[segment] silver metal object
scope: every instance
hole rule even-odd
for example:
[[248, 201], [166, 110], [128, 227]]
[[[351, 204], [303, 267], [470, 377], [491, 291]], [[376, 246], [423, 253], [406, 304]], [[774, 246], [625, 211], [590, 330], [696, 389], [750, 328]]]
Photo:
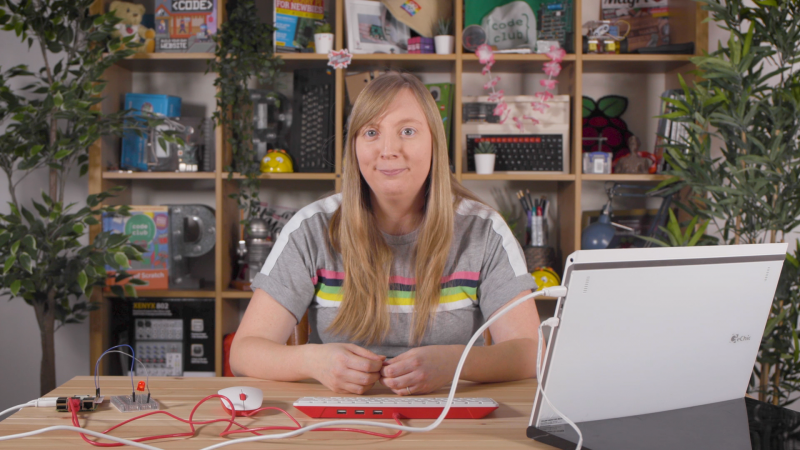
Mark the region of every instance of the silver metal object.
[[267, 222], [262, 219], [255, 218], [250, 220], [250, 223], [246, 230], [246, 237], [245, 241], [248, 267], [248, 281], [252, 283], [256, 276], [260, 271], [264, 264], [273, 246], [273, 242]]
[[196, 258], [206, 254], [214, 248], [216, 240], [215, 215], [212, 209], [204, 205], [169, 205], [170, 223], [170, 289], [200, 289], [201, 280], [191, 274], [188, 267], [189, 258]]

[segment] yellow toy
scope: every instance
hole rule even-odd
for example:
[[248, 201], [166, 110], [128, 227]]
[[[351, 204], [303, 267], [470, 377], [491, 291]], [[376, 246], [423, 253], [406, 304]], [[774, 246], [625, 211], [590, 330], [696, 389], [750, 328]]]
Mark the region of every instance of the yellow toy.
[[534, 278], [539, 290], [550, 287], [559, 286], [561, 282], [560, 278], [552, 268], [546, 267], [537, 267], [531, 274]]
[[268, 151], [266, 155], [262, 158], [260, 166], [260, 172], [265, 173], [271, 172], [278, 173], [290, 173], [294, 172], [292, 159], [284, 149], [274, 149]]
[[114, 37], [122, 37], [135, 36], [132, 41], [143, 44], [142, 46], [136, 48], [137, 53], [152, 53], [155, 48], [155, 31], [146, 27], [141, 24], [145, 10], [145, 6], [123, 1], [113, 1], [109, 7], [109, 11], [114, 13], [115, 16], [123, 20], [115, 26]]

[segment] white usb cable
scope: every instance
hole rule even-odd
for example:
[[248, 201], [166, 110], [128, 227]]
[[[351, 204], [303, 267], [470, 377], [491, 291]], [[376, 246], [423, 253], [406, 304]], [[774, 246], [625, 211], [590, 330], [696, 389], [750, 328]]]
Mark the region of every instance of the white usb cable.
[[44, 397], [32, 400], [24, 404], [22, 404], [12, 407], [0, 412], [0, 417], [10, 412], [15, 412], [26, 407], [56, 407], [57, 397]]
[[[466, 346], [463, 352], [454, 375], [448, 398], [440, 415], [433, 423], [425, 427], [413, 427], [366, 420], [340, 420], [320, 422], [285, 433], [247, 437], [219, 443], [202, 449], [203, 450], [213, 450], [231, 445], [249, 442], [280, 439], [292, 437], [320, 428], [347, 425], [373, 426], [411, 432], [425, 432], [430, 431], [438, 427], [444, 419], [449, 411], [458, 385], [458, 380], [467, 356], [474, 343], [492, 323], [525, 301], [539, 296], [566, 297], [567, 289], [563, 286], [555, 286], [534, 292], [518, 299], [489, 319], [476, 331]], [[112, 436], [81, 428], [69, 426], [53, 426], [29, 432], [6, 436], [0, 436], [0, 441], [8, 440], [32, 436], [51, 431], [62, 430], [74, 431], [148, 450], [163, 450], [156, 447]], [[539, 350], [541, 353], [542, 339], [541, 325], [539, 331]], [[537, 355], [537, 378], [539, 375], [539, 355]], [[562, 415], [565, 420], [577, 429], [574, 424]], [[558, 412], [545, 397], [548, 403], [554, 411]], [[582, 436], [577, 448], [580, 449], [582, 441]], [[27, 404], [21, 407], [31, 406]]]
[[542, 322], [538, 328], [538, 336], [539, 338], [537, 356], [537, 377], [538, 385], [537, 389], [551, 409], [574, 429], [577, 433], [579, 438], [577, 443], [576, 450], [581, 450], [583, 441], [582, 433], [581, 432], [577, 425], [557, 409], [551, 402], [547, 396], [542, 386], [542, 372], [541, 361], [545, 358], [542, 354], [544, 338], [542, 328], [548, 325], [551, 329], [559, 325], [559, 318], [553, 317]]

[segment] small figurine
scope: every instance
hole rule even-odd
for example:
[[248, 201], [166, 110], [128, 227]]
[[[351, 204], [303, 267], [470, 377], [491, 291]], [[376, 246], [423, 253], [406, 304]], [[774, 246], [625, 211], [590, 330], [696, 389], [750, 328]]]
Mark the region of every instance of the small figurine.
[[268, 151], [261, 161], [260, 170], [263, 173], [267, 173], [271, 172], [276, 173], [290, 173], [294, 172], [292, 159], [284, 149], [274, 149]]
[[614, 173], [625, 174], [644, 174], [649, 173], [649, 169], [655, 163], [654, 158], [649, 158], [638, 151], [641, 144], [640, 140], [635, 136], [630, 136], [628, 142], [629, 154], [621, 157], [614, 163]]

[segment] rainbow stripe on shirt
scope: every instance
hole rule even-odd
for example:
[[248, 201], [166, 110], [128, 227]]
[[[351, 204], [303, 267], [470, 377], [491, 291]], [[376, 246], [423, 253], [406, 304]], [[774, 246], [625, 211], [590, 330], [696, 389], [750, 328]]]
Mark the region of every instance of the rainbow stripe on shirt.
[[[463, 271], [442, 277], [439, 303], [437, 311], [445, 311], [463, 308], [477, 304], [477, 297], [476, 292], [480, 273]], [[325, 269], [318, 269], [315, 277], [312, 278], [312, 282], [315, 286], [315, 300], [319, 307], [339, 307], [342, 300], [341, 288], [344, 278], [344, 272], [338, 272]], [[416, 292], [416, 279], [397, 276], [391, 276], [389, 280], [388, 302], [390, 312], [413, 312]]]

